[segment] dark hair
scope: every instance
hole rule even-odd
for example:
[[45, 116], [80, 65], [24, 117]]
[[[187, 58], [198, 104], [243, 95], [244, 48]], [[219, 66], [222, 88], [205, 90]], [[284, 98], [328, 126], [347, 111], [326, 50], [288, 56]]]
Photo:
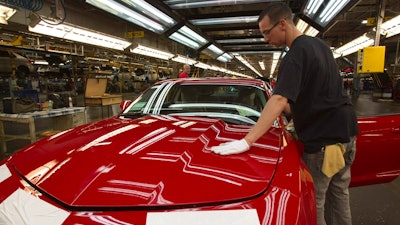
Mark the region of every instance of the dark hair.
[[264, 17], [268, 16], [270, 18], [271, 22], [271, 23], [275, 23], [281, 19], [284, 18], [288, 20], [288, 21], [292, 21], [292, 11], [287, 4], [280, 2], [275, 2], [267, 5], [267, 7], [261, 12], [259, 16], [258, 21], [259, 23]]

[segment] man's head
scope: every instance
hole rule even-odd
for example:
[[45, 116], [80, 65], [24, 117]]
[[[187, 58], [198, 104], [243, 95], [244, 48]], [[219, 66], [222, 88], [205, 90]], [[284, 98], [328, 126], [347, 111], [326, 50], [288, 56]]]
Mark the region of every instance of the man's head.
[[258, 19], [259, 27], [262, 34], [264, 38], [265, 42], [279, 47], [284, 45], [288, 45], [288, 38], [287, 33], [295, 28], [293, 21], [292, 11], [287, 5], [283, 3], [278, 2], [276, 3], [272, 3], [268, 4], [266, 8], [261, 13]]
[[187, 73], [188, 75], [190, 72], [190, 65], [188, 64], [184, 64], [183, 67], [183, 72]]

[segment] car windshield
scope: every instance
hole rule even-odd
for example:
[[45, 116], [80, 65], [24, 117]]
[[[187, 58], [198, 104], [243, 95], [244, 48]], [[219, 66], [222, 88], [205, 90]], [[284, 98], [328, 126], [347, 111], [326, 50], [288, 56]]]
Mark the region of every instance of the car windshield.
[[187, 84], [163, 83], [162, 84], [153, 86], [136, 99], [121, 115], [124, 117], [138, 117], [146, 114], [167, 115], [195, 116], [212, 117], [218, 118], [232, 124], [254, 124], [258, 119], [263, 108], [266, 103], [268, 98], [263, 87], [234, 84]]

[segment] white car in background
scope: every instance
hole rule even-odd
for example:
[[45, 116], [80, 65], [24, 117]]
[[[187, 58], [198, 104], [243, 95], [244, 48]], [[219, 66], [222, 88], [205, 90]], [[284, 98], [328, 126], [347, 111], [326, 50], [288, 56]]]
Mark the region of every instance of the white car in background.
[[15, 71], [16, 75], [20, 77], [24, 77], [29, 74], [33, 72], [34, 72], [34, 67], [31, 61], [25, 57], [11, 50], [0, 49], [0, 74], [3, 75], [9, 76], [12, 74], [13, 68], [12, 63], [14, 63]]

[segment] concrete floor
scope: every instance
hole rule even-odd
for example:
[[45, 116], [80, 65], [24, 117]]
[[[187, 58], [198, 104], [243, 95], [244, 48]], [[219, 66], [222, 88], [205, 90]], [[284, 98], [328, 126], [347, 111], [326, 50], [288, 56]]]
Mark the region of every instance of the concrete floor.
[[[350, 189], [351, 199], [351, 204], [353, 219], [353, 225], [400, 225], [400, 178], [397, 179], [391, 183], [352, 188]], [[352, 99], [356, 112], [358, 116], [377, 115], [381, 114], [398, 113], [400, 114], [400, 103], [393, 102], [388, 100], [374, 99], [371, 92], [363, 93], [357, 98]], [[87, 107], [87, 116], [88, 122], [94, 121], [102, 119], [102, 115], [105, 117], [117, 114], [119, 111], [119, 105], [114, 105], [111, 107]], [[83, 96], [78, 95], [74, 100], [76, 106], [83, 106]], [[138, 94], [134, 93], [123, 93], [123, 99], [133, 99]], [[24, 144], [20, 142], [18, 143], [14, 143], [14, 150], [20, 148], [29, 143]], [[48, 126], [44, 120], [39, 126]]]
[[[353, 225], [400, 225], [400, 177], [390, 183], [373, 185], [351, 188], [350, 191], [351, 205], [353, 220]], [[389, 100], [381, 99], [372, 99], [372, 93], [366, 92], [368, 93], [363, 93], [357, 98], [353, 98], [352, 100], [355, 107], [356, 113], [359, 116], [378, 115], [396, 113], [400, 114], [400, 103], [393, 102]]]

